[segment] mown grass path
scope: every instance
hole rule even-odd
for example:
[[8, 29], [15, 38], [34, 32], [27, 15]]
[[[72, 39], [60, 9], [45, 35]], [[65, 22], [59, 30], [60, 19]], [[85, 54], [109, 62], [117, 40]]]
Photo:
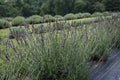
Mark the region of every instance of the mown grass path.
[[105, 63], [99, 63], [99, 65], [96, 65], [99, 67], [96, 67], [95, 71], [94, 69], [91, 75], [91, 79], [89, 80], [120, 80], [120, 49], [118, 50], [114, 50], [108, 59], [109, 60]]

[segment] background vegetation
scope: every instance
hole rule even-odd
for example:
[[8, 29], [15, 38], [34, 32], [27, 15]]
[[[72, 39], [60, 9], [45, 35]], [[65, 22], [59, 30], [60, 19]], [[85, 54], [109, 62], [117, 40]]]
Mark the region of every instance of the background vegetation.
[[120, 11], [120, 0], [0, 0], [0, 16], [3, 17], [9, 17], [22, 16], [26, 17], [34, 15], [40, 15], [42, 16], [46, 14], [57, 15], [55, 14], [60, 15], [64, 15], [70, 13], [87, 12], [92, 13], [96, 12], [111, 11]]

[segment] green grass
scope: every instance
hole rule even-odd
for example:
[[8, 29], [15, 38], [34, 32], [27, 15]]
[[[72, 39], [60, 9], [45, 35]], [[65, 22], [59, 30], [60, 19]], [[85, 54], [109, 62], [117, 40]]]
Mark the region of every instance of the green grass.
[[5, 38], [9, 37], [10, 32], [8, 28], [4, 29], [0, 29], [0, 38]]
[[80, 22], [78, 21], [84, 22], [85, 21], [89, 21], [93, 20], [94, 21], [96, 17], [93, 17], [89, 18], [85, 18], [73, 20], [68, 20], [68, 22], [76, 21], [77, 23], [77, 21]]

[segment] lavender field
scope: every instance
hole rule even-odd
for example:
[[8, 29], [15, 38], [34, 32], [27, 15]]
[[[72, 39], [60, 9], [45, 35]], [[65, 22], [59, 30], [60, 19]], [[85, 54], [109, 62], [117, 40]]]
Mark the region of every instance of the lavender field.
[[59, 22], [61, 21], [57, 21], [53, 23], [50, 22], [45, 25], [42, 24], [38, 26], [34, 25], [33, 23], [31, 27], [30, 28], [27, 24], [23, 26], [19, 27], [9, 27], [10, 33], [9, 38], [1, 39], [0, 42], [0, 80], [85, 80], [89, 79], [89, 74], [90, 76], [92, 69], [93, 71], [93, 67], [91, 67], [91, 63], [95, 63], [96, 64], [102, 62], [106, 63], [110, 54], [110, 53], [113, 49], [120, 48], [120, 14], [119, 14], [108, 17], [98, 17], [94, 20], [96, 21], [89, 22], [85, 22], [85, 23], [78, 21], [67, 22], [65, 21]]

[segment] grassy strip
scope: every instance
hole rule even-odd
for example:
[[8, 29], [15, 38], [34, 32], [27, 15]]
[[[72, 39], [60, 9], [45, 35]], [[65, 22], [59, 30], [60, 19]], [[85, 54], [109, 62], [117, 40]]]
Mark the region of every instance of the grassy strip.
[[0, 38], [5, 38], [9, 37], [10, 32], [8, 28], [4, 29], [0, 29]]

